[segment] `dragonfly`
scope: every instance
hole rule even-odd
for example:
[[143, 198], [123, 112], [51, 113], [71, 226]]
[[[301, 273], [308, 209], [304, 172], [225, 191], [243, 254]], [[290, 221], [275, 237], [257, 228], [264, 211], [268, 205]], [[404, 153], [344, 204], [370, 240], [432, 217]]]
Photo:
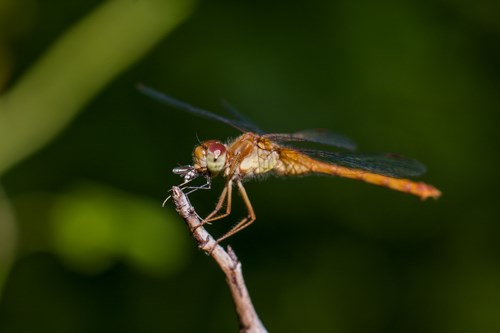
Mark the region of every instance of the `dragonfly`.
[[[234, 119], [227, 118], [178, 100], [140, 83], [137, 88], [146, 95], [162, 103], [185, 112], [226, 124], [242, 132], [236, 139], [225, 143], [219, 140], [205, 140], [193, 149], [193, 164], [174, 168], [172, 172], [183, 177], [183, 183], [179, 185], [182, 190], [189, 190], [188, 194], [199, 189], [209, 189], [213, 178], [220, 176], [225, 179], [225, 185], [214, 210], [202, 221], [199, 226], [227, 217], [231, 214], [233, 187], [235, 185], [248, 211], [247, 215], [216, 241], [220, 242], [249, 226], [257, 219], [243, 182], [268, 174], [280, 176], [298, 176], [312, 174], [322, 174], [353, 179], [413, 195], [423, 199], [440, 197], [441, 192], [433, 186], [422, 182], [413, 181], [406, 178], [421, 175], [426, 172], [426, 167], [421, 162], [398, 154], [376, 153], [362, 153], [352, 152], [357, 147], [353, 141], [342, 135], [322, 129], [313, 129], [290, 133], [266, 133], [238, 112], [225, 101], [224, 106]], [[305, 149], [293, 146], [293, 142], [307, 142], [345, 149], [340, 152], [327, 150]], [[191, 186], [189, 182], [201, 176], [205, 178], [206, 184], [199, 186]]]

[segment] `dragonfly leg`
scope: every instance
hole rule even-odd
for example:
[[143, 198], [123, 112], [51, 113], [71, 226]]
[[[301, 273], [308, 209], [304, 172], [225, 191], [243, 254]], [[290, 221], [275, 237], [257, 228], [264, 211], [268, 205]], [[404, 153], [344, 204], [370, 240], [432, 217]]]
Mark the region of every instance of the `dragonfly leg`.
[[[215, 209], [197, 226], [199, 227], [216, 220], [223, 218], [227, 216], [231, 213], [232, 190], [232, 180], [229, 180], [223, 190], [220, 197]], [[222, 208], [227, 197], [227, 201], [226, 210], [224, 213], [217, 215]]]
[[248, 211], [248, 215], [234, 226], [234, 227], [216, 241], [218, 243], [227, 238], [247, 227], [255, 221], [256, 217], [252, 206], [245, 189], [241, 181], [237, 180], [238, 189], [243, 200], [246, 206]]

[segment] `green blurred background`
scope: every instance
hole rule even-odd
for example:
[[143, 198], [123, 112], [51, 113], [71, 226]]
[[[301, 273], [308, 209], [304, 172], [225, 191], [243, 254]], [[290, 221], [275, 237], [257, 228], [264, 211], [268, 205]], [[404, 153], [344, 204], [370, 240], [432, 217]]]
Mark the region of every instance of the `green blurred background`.
[[[271, 332], [500, 332], [499, 162], [500, 58], [500, 3], [496, 0], [374, 1], [242, 1], [146, 0], [78, 1], [0, 0], [0, 291], [0, 333], [35, 332], [237, 332], [237, 323], [230, 296], [219, 268], [198, 249], [170, 203], [160, 208], [169, 188], [181, 180], [170, 172], [175, 165], [189, 163], [197, 139], [223, 139], [239, 135], [233, 128], [166, 108], [138, 93], [135, 87], [139, 81], [205, 109], [224, 114], [220, 102], [224, 98], [267, 130], [289, 132], [305, 128], [324, 127], [352, 137], [363, 151], [399, 152], [423, 161], [430, 169], [423, 179], [444, 191], [442, 199], [423, 202], [413, 197], [355, 181], [323, 177], [308, 177], [284, 180], [273, 178], [246, 184], [257, 215], [256, 224], [228, 240], [242, 261], [246, 280], [260, 317]], [[222, 187], [219, 180], [214, 190], [197, 192], [190, 197], [201, 216], [211, 211]], [[237, 199], [232, 217], [209, 228], [218, 235], [246, 212]]]

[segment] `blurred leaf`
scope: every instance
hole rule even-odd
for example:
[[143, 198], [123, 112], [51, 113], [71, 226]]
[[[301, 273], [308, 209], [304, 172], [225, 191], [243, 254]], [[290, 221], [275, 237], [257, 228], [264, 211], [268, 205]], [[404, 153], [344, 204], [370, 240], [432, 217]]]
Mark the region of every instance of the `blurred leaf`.
[[53, 226], [54, 251], [62, 257], [67, 264], [80, 271], [92, 273], [100, 272], [119, 260], [124, 260], [136, 268], [148, 274], [164, 274], [173, 272], [181, 268], [186, 260], [187, 233], [181, 221], [168, 214], [167, 209], [161, 209], [160, 204], [153, 203], [146, 199], [129, 195], [116, 190], [97, 185], [87, 184], [77, 186], [67, 194], [58, 198], [54, 204], [50, 219]]
[[10, 91], [0, 97], [0, 174], [48, 142], [67, 125], [77, 112], [111, 80], [139, 59], [163, 37], [187, 17], [192, 7], [192, 1], [180, 0], [142, 0], [140, 1], [106, 1], [64, 34], [17, 83]]

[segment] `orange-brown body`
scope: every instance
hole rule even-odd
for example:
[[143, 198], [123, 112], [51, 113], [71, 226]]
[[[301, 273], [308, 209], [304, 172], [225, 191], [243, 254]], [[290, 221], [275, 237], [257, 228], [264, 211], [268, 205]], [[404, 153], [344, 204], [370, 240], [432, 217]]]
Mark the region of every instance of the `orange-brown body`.
[[[244, 180], [269, 172], [282, 176], [288, 176], [303, 175], [315, 173], [354, 179], [381, 186], [417, 196], [423, 199], [430, 197], [437, 198], [442, 193], [434, 187], [422, 182], [415, 182], [407, 179], [397, 178], [345, 167], [315, 159], [297, 150], [280, 145], [262, 136], [250, 132], [246, 132], [227, 145], [227, 150], [221, 173], [224, 178], [234, 180]], [[206, 161], [204, 166], [200, 161], [205, 157], [205, 150], [196, 148], [194, 155], [195, 165], [206, 169]]]
[[[174, 167], [173, 172], [185, 178], [180, 188], [189, 190], [188, 194], [199, 189], [209, 189], [212, 178], [220, 175], [227, 180], [214, 210], [202, 221], [201, 226], [212, 221], [226, 217], [231, 213], [232, 189], [235, 184], [249, 213], [217, 241], [225, 239], [250, 225], [257, 218], [242, 182], [260, 175], [271, 173], [281, 176], [305, 175], [315, 173], [354, 179], [414, 195], [424, 199], [429, 197], [438, 198], [442, 193], [432, 186], [422, 182], [416, 182], [398, 177], [416, 176], [425, 172], [425, 166], [417, 161], [395, 155], [338, 153], [324, 151], [298, 150], [280, 144], [280, 142], [298, 142], [302, 141], [321, 144], [351, 150], [355, 149], [355, 144], [347, 138], [329, 131], [319, 130], [305, 130], [293, 133], [255, 134], [264, 132], [257, 126], [253, 124], [226, 103], [226, 108], [236, 119], [230, 119], [193, 106], [164, 94], [151, 88], [139, 85], [139, 89], [147, 95], [159, 101], [188, 113], [223, 123], [240, 130], [243, 134], [227, 145], [215, 140], [205, 141], [195, 148], [193, 155], [193, 165]], [[208, 181], [200, 186], [189, 186], [190, 182], [201, 175]]]

